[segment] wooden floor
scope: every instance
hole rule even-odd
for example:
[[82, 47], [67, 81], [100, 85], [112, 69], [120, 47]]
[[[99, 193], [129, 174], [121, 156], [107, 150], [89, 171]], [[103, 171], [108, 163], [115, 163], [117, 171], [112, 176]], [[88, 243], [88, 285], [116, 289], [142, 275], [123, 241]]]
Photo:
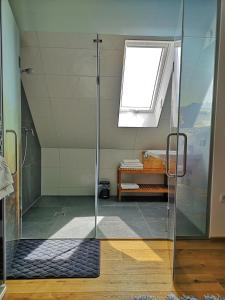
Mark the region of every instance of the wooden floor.
[[205, 294], [219, 294], [225, 296], [225, 242], [213, 241], [178, 241], [177, 246], [176, 284], [173, 284], [171, 276], [171, 258], [170, 253], [171, 243], [164, 241], [148, 241], [142, 240], [126, 241], [101, 241], [101, 276], [96, 279], [70, 279], [48, 280], [17, 280], [7, 281], [7, 293], [4, 299], [9, 300], [21, 299], [50, 300], [54, 299], [61, 300], [65, 299], [70, 300], [75, 299], [94, 300], [109, 299], [113, 300], [124, 299], [134, 299], [135, 296], [148, 295], [152, 295], [157, 297], [157, 299], [164, 299], [167, 294], [172, 292], [178, 295], [189, 294], [200, 297]]

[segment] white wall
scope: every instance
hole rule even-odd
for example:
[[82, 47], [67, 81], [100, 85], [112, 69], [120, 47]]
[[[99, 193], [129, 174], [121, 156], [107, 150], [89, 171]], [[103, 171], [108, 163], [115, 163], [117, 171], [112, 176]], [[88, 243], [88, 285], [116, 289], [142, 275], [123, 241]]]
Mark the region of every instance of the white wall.
[[[42, 195], [94, 195], [95, 171], [95, 149], [82, 149], [50, 148], [42, 148]], [[120, 161], [124, 159], [130, 159], [141, 158], [141, 150], [132, 150], [102, 149], [100, 152], [100, 179], [108, 179], [111, 183], [111, 194], [116, 196], [116, 172]], [[163, 183], [163, 177], [159, 174], [154, 176], [134, 177], [127, 179], [129, 182], [156, 183]]]
[[[94, 194], [96, 129], [96, 48], [92, 41], [95, 35], [25, 32], [23, 36], [22, 67], [34, 66], [32, 75], [24, 74], [22, 78], [31, 111], [42, 149], [42, 195], [90, 195]], [[127, 37], [123, 36], [101, 35], [103, 40], [101, 52], [101, 68], [100, 135], [102, 160], [100, 177], [111, 180], [112, 186], [112, 194], [116, 194], [116, 172], [118, 164], [122, 159], [139, 157], [142, 149], [166, 149], [166, 138], [169, 132], [170, 116], [171, 82], [168, 89], [158, 128], [118, 128], [118, 114], [124, 41]], [[76, 82], [80, 83], [86, 77], [85, 85], [76, 85]], [[79, 52], [79, 47], [84, 50]]]
[[[95, 145], [95, 130], [92, 135], [84, 133], [84, 126], [81, 124], [75, 127], [72, 123], [71, 130], [93, 147], [86, 146], [76, 138], [72, 138], [65, 130], [64, 139], [67, 138], [70, 143], [75, 143], [79, 146], [68, 147], [67, 143], [60, 141], [56, 139], [57, 147], [42, 147], [42, 195], [94, 195], [95, 167], [95, 150], [93, 146]], [[112, 189], [111, 194], [116, 196], [116, 174], [117, 168], [121, 160], [126, 159], [130, 159], [141, 158], [142, 149], [166, 149], [166, 138], [169, 132], [170, 116], [171, 83], [170, 84], [158, 128], [117, 128], [118, 117], [116, 113], [112, 113], [113, 110], [108, 110], [108, 113], [101, 111], [101, 129], [100, 133], [101, 137], [100, 166], [100, 179], [106, 179], [110, 180]], [[138, 178], [133, 177], [126, 180], [147, 183], [162, 183], [162, 176], [154, 176], [141, 178], [139, 175]], [[61, 119], [68, 120], [68, 115], [61, 114]], [[62, 122], [58, 126], [66, 126]], [[115, 107], [118, 106], [110, 100]], [[92, 142], [88, 143], [91, 137]], [[50, 138], [47, 134], [45, 138]], [[81, 113], [78, 108], [78, 113], [83, 114]], [[63, 146], [58, 146], [58, 143]], [[49, 126], [53, 127], [51, 123]], [[71, 107], [69, 107], [72, 113]]]
[[94, 149], [70, 149], [48, 148], [42, 148], [42, 195], [94, 195], [95, 153]]
[[[87, 148], [91, 149], [95, 148], [96, 142], [95, 136], [96, 130], [96, 45], [92, 42], [96, 35], [91, 34], [27, 32], [23, 34], [23, 43], [21, 60], [22, 68], [33, 67], [33, 74], [22, 74], [22, 80], [40, 143], [42, 148], [65, 148], [82, 149]], [[109, 149], [147, 149], [152, 145], [157, 148], [162, 146], [168, 131], [168, 120], [170, 116], [170, 106], [171, 84], [168, 90], [158, 128], [117, 128], [121, 83], [124, 45], [126, 38], [133, 39], [133, 37], [108, 35], [101, 35], [102, 40], [101, 51], [101, 99], [100, 103], [101, 117], [101, 147]]]
[[213, 169], [212, 194], [211, 195], [211, 210], [210, 233], [210, 237], [225, 237], [225, 203], [221, 203], [220, 200], [221, 194], [225, 194], [225, 120], [224, 116], [225, 114], [225, 86], [224, 82], [225, 74], [225, 0], [222, 0], [221, 7], [221, 22], [220, 43], [219, 62], [217, 94], [217, 103], [215, 119], [215, 135], [214, 146]]

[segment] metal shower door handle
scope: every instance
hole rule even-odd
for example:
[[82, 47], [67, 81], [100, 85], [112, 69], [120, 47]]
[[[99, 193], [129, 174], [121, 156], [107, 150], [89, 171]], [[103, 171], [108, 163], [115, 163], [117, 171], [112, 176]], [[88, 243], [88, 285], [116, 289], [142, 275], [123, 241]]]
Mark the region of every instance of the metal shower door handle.
[[183, 173], [179, 175], [179, 174], [178, 172], [177, 177], [184, 177], [186, 175], [187, 167], [187, 135], [184, 133], [179, 133], [179, 136], [182, 136], [184, 139], [184, 148], [183, 163]]
[[[187, 167], [187, 135], [183, 133], [172, 133], [167, 136], [167, 141], [166, 158], [166, 173], [168, 177], [184, 177], [186, 175]], [[184, 139], [184, 147], [183, 164], [183, 173], [179, 175], [180, 174], [174, 173], [170, 173], [169, 162], [169, 156], [170, 144], [170, 140], [172, 136], [182, 136]]]
[[170, 133], [167, 137], [167, 141], [166, 156], [166, 173], [168, 177], [176, 177], [176, 173], [172, 174], [174, 173], [170, 173], [169, 162], [169, 156], [170, 144], [170, 140], [172, 136], [177, 136], [177, 133]]
[[13, 130], [9, 129], [11, 130], [6, 130], [6, 133], [12, 133], [14, 135], [15, 143], [15, 168], [13, 173], [12, 171], [12, 175], [15, 175], [17, 173], [18, 163], [18, 155], [17, 150], [18, 146], [17, 143], [17, 134], [15, 130]]

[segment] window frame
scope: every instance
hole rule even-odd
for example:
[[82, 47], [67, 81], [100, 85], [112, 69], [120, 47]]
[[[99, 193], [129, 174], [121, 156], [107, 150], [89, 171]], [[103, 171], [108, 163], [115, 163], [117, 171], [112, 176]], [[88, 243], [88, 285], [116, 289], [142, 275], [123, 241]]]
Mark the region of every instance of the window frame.
[[[139, 40], [135, 40], [125, 40], [124, 49], [123, 64], [121, 82], [120, 95], [119, 112], [118, 127], [157, 127], [159, 122], [160, 117], [165, 99], [173, 68], [174, 58], [174, 40]], [[124, 76], [126, 57], [126, 48], [130, 46], [141, 47], [163, 48], [163, 56], [157, 76], [157, 86], [154, 92], [154, 98], [150, 109], [128, 108], [124, 108], [122, 105], [123, 88], [124, 80]], [[136, 119], [136, 124], [128, 124], [129, 122], [125, 120], [131, 119], [130, 118]]]
[[[152, 112], [154, 111], [161, 84], [162, 78], [163, 73], [167, 56], [168, 52], [169, 45], [168, 42], [157, 41], [141, 40], [127, 40], [125, 41], [124, 52], [123, 64], [122, 75], [121, 85], [120, 100], [120, 107], [121, 111], [128, 111], [143, 112], [141, 113], [148, 112]], [[127, 52], [127, 48], [133, 48], [131, 47], [140, 48], [161, 48], [162, 50], [157, 72], [154, 85], [155, 85], [153, 92], [152, 97], [149, 101], [151, 102], [149, 108], [142, 108], [128, 107], [122, 106], [122, 102], [125, 73], [126, 57]]]

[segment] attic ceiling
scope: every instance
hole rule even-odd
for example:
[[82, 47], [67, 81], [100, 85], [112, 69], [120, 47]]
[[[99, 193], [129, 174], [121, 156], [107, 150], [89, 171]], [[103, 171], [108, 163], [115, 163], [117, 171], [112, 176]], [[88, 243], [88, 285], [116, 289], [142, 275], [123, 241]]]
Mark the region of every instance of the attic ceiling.
[[[41, 146], [47, 148], [95, 148], [96, 144], [96, 44], [92, 42], [97, 36], [93, 34], [30, 32], [23, 32], [22, 37], [21, 62], [22, 68], [33, 67], [33, 74], [22, 74], [22, 80]], [[118, 128], [118, 115], [124, 43], [125, 39], [133, 39], [127, 36], [101, 35], [100, 37], [103, 41], [101, 45], [100, 67], [101, 71], [101, 99], [100, 103], [101, 121], [101, 148], [112, 149], [154, 149], [165, 148], [165, 141], [169, 128], [169, 110], [170, 90], [167, 96], [158, 128]]]
[[97, 32], [103, 34], [117, 34], [159, 36], [167, 37], [172, 36], [177, 32], [177, 27], [179, 18], [182, 12], [182, 0], [122, 0], [124, 1], [114, 0], [27, 0], [9, 0], [18, 25], [21, 31], [52, 32], [80, 32], [84, 33]]

